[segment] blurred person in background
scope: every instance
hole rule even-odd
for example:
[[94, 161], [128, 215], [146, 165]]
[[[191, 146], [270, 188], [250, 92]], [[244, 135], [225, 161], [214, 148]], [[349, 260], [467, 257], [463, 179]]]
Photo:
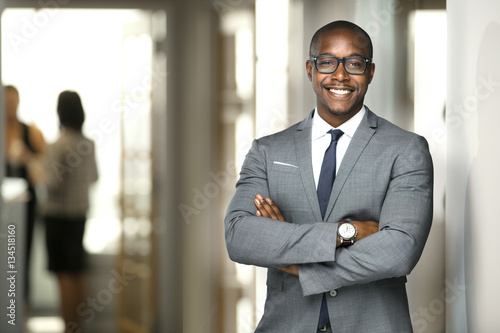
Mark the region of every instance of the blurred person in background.
[[86, 282], [85, 271], [87, 266], [85, 250], [83, 246], [83, 239], [87, 213], [89, 206], [89, 186], [98, 179], [94, 142], [83, 135], [82, 128], [85, 118], [84, 111], [80, 97], [75, 91], [63, 91], [58, 98], [57, 112], [60, 123], [60, 135], [56, 142], [50, 145], [47, 150], [45, 167], [46, 171], [45, 182], [47, 193], [47, 198], [44, 208], [44, 212], [46, 227], [46, 241], [48, 257], [48, 269], [57, 275], [60, 291], [61, 313], [66, 326], [66, 332], [74, 331], [79, 323], [79, 317], [77, 313], [77, 307], [86, 298]]
[[33, 125], [29, 125], [19, 120], [17, 112], [20, 101], [20, 96], [17, 88], [8, 84], [5, 88], [5, 109], [6, 113], [5, 132], [5, 145], [6, 177], [22, 178], [27, 181], [27, 185], [28, 197], [26, 205], [26, 223], [25, 228], [26, 240], [25, 257], [23, 267], [25, 274], [24, 289], [25, 287], [25, 300], [27, 305], [29, 304], [30, 286], [29, 282], [31, 249], [35, 221], [37, 216], [37, 198], [35, 187], [41, 180], [43, 176], [42, 167], [42, 158], [46, 148], [46, 144], [43, 136], [40, 130]]

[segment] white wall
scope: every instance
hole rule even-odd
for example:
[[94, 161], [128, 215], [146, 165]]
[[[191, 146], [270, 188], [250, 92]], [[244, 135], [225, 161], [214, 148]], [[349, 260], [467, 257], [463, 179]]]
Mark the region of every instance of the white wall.
[[447, 2], [448, 20], [448, 77], [447, 110], [448, 149], [446, 233], [447, 280], [450, 284], [447, 308], [447, 332], [498, 332], [500, 327], [499, 309], [497, 304], [500, 293], [500, 266], [498, 262], [500, 251], [498, 216], [500, 212], [499, 195], [500, 179], [498, 172], [500, 165], [499, 132], [500, 114], [498, 110], [500, 103], [500, 67], [498, 61], [500, 57], [500, 2], [493, 0], [470, 1], [459, 0]]

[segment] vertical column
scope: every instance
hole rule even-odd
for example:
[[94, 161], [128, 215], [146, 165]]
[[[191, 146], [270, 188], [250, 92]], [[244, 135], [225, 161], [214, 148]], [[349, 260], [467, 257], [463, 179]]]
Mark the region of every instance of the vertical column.
[[257, 138], [282, 130], [288, 126], [288, 98], [289, 34], [288, 23], [289, 15], [289, 0], [258, 0], [255, 5], [256, 27], [256, 116], [255, 126]]
[[[446, 96], [446, 14], [445, 10], [416, 10], [410, 22], [412, 32], [408, 39], [414, 42], [414, 113], [415, 132], [425, 137], [428, 142], [434, 165], [434, 211], [432, 228], [423, 253], [418, 264], [409, 276], [407, 286], [411, 317], [415, 333], [433, 333], [443, 332], [445, 325], [445, 316], [446, 298], [441, 295], [445, 283], [444, 260], [444, 232], [445, 224], [444, 205], [446, 170], [446, 131], [444, 115], [444, 107]], [[433, 78], [433, 84], [429, 84], [429, 77]]]
[[500, 292], [500, 268], [496, 261], [500, 253], [500, 244], [498, 240], [500, 225], [497, 220], [500, 210], [498, 199], [500, 157], [498, 125], [500, 121], [498, 109], [500, 102], [500, 66], [496, 60], [500, 55], [500, 23], [499, 18], [500, 4], [492, 0], [483, 0], [472, 3], [464, 0], [447, 2], [448, 24], [448, 79], [447, 102], [448, 158], [448, 170], [446, 208], [446, 273], [449, 284], [445, 291], [449, 301], [447, 305], [447, 332], [491, 332], [498, 329], [498, 296]]
[[160, 275], [160, 285], [163, 289], [160, 308], [160, 332], [215, 332], [218, 319], [217, 305], [214, 295], [217, 289], [217, 253], [216, 248], [223, 240], [218, 228], [223, 222], [216, 214], [221, 198], [220, 189], [210, 176], [211, 172], [217, 173], [216, 158], [218, 154], [214, 138], [216, 137], [217, 65], [218, 25], [215, 2], [203, 0], [170, 1], [167, 7], [167, 41], [160, 46], [167, 56], [167, 78], [166, 91], [167, 115], [166, 120], [167, 141], [165, 145], [167, 164], [164, 171], [168, 188], [163, 201], [166, 207], [166, 226], [164, 236], [160, 241], [166, 242], [162, 248], [168, 253], [162, 253], [164, 262]]

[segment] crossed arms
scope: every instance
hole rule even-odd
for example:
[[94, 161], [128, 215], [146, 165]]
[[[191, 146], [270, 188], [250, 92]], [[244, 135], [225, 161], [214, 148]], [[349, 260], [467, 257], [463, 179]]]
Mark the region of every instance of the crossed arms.
[[[274, 202], [269, 198], [263, 198], [261, 194], [257, 194], [254, 203], [257, 209], [256, 216], [271, 218], [271, 219], [286, 222], [281, 212]], [[349, 221], [354, 225], [358, 231], [356, 236], [355, 241], [358, 241], [378, 231], [378, 222], [374, 221]], [[278, 269], [290, 274], [297, 276], [299, 276], [299, 268], [297, 264], [292, 264], [287, 266], [282, 267], [278, 267]], [[340, 239], [337, 235], [336, 247], [340, 247]]]
[[[294, 188], [285, 193], [290, 186], [287, 182], [282, 189], [276, 189], [276, 174], [270, 175], [273, 161], [283, 148], [264, 142], [254, 141], [242, 167], [235, 194], [228, 208], [225, 221], [226, 244], [229, 256], [234, 261], [245, 264], [284, 270], [298, 276], [304, 296], [321, 293], [338, 288], [408, 275], [418, 261], [426, 241], [432, 220], [432, 163], [426, 142], [423, 138], [415, 136], [397, 151], [397, 156], [385, 156], [376, 151], [363, 157], [362, 165], [374, 170], [374, 175], [354, 175], [347, 189], [350, 195], [342, 198], [344, 204], [335, 209], [336, 219], [351, 218], [358, 229], [359, 236], [353, 245], [346, 247], [337, 247], [337, 222], [311, 221], [307, 200], [293, 197]], [[364, 184], [373, 182], [375, 176], [382, 179], [372, 192], [362, 189]], [[287, 176], [286, 181], [296, 182], [295, 186], [300, 187], [300, 176]], [[263, 198], [271, 198], [278, 204], [263, 204]]]

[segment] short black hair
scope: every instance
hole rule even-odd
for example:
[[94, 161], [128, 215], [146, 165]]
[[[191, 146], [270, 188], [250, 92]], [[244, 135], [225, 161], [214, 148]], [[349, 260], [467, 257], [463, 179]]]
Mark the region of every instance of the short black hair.
[[315, 49], [318, 42], [319, 36], [323, 33], [335, 30], [343, 30], [341, 29], [349, 30], [355, 33], [356, 35], [354, 42], [361, 48], [367, 47], [369, 54], [369, 58], [373, 58], [373, 47], [371, 39], [369, 35], [362, 28], [352, 22], [340, 20], [338, 21], [330, 22], [322, 27], [316, 31], [311, 40], [309, 52], [310, 56], [316, 55]]
[[58, 98], [57, 111], [59, 118], [60, 123], [63, 127], [72, 129], [81, 132], [85, 118], [83, 107], [80, 97], [77, 92], [71, 91], [64, 91], [60, 93]]

